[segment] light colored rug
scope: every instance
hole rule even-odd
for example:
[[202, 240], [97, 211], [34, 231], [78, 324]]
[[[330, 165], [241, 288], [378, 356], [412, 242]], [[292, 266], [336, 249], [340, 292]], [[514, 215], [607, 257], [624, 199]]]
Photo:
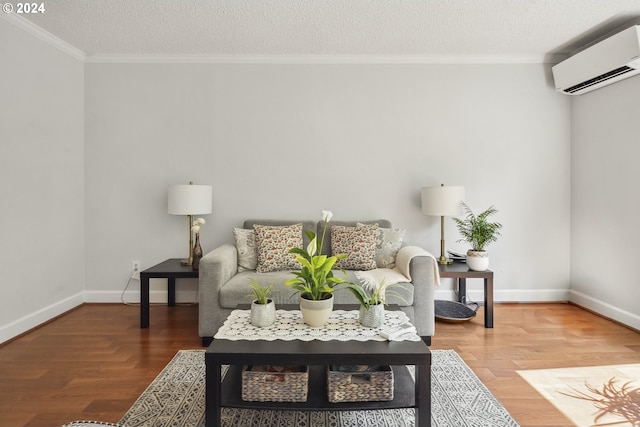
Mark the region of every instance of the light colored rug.
[[617, 365], [531, 370], [522, 370], [517, 372], [523, 378], [577, 426], [613, 426], [617, 427], [628, 426], [636, 427], [640, 425], [640, 364]]
[[[205, 380], [204, 350], [181, 350], [157, 377], [119, 422], [129, 427], [204, 426]], [[455, 352], [451, 350], [432, 350], [432, 427], [517, 427], [518, 425], [506, 410]], [[325, 411], [309, 412], [223, 408], [222, 427], [260, 426], [295, 427], [299, 426], [314, 427], [343, 427], [347, 426], [370, 427], [395, 427], [415, 425], [414, 408], [370, 411]]]

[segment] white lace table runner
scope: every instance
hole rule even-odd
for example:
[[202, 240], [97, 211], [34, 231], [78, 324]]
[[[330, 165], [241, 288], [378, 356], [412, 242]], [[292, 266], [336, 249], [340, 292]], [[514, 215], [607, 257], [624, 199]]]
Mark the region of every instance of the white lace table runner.
[[[262, 328], [253, 326], [250, 321], [250, 310], [234, 310], [229, 316], [214, 337], [215, 339], [238, 340], [261, 340], [272, 341], [276, 340], [291, 341], [295, 340], [308, 341], [316, 340], [327, 341], [333, 340], [344, 341], [387, 341], [379, 335], [381, 328], [370, 328], [361, 325], [358, 320], [359, 314], [357, 310], [350, 311], [340, 310], [333, 310], [327, 325], [319, 328], [313, 328], [303, 323], [300, 310], [276, 310], [276, 320], [271, 326]], [[385, 319], [384, 326], [394, 326], [409, 322], [407, 315], [403, 311], [385, 311]], [[406, 333], [393, 340], [396, 341], [419, 341], [422, 339], [415, 333]]]

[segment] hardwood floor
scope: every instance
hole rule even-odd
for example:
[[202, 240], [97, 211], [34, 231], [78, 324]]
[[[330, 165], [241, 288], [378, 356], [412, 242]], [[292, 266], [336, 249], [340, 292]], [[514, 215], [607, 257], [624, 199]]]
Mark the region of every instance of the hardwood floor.
[[149, 384], [179, 349], [202, 348], [197, 332], [197, 306], [182, 306], [170, 307], [153, 305], [150, 309], [150, 329], [139, 329], [139, 306], [111, 305], [84, 305], [16, 340], [0, 347], [0, 426], [58, 426], [74, 420], [86, 419], [117, 422]]
[[[197, 335], [197, 306], [179, 306], [171, 308], [161, 305], [151, 306], [151, 329], [139, 329], [139, 307], [114, 305], [84, 305], [49, 323], [19, 338], [0, 347], [0, 426], [58, 426], [73, 420], [88, 419], [117, 422], [160, 371], [179, 349], [201, 349], [200, 339]], [[496, 304], [494, 329], [484, 329], [482, 308], [476, 318], [468, 322], [455, 324], [438, 322], [431, 349], [455, 349], [522, 426], [571, 426], [571, 422], [517, 375], [517, 370], [633, 363], [640, 363], [640, 334], [634, 331], [574, 306], [566, 304]]]

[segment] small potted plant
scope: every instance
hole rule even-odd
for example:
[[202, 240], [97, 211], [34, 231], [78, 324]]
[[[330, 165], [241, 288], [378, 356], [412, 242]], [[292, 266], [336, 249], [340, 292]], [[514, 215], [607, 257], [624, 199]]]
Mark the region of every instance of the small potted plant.
[[363, 326], [376, 328], [381, 326], [384, 322], [384, 306], [387, 304], [386, 299], [387, 295], [392, 294], [403, 300], [400, 294], [389, 289], [394, 284], [388, 284], [383, 281], [370, 293], [358, 284], [350, 283], [347, 287], [353, 294], [360, 303], [359, 321]]
[[489, 263], [489, 258], [485, 248], [489, 244], [496, 241], [500, 234], [501, 224], [489, 222], [487, 219], [498, 211], [492, 206], [476, 216], [468, 206], [463, 202], [461, 202], [466, 214], [465, 219], [453, 218], [457, 226], [462, 239], [458, 240], [460, 242], [464, 241], [470, 244], [472, 248], [467, 251], [466, 262], [469, 268], [476, 271], [484, 271], [488, 269]]
[[251, 324], [257, 327], [267, 327], [274, 323], [276, 318], [276, 314], [275, 303], [270, 297], [272, 289], [267, 286], [261, 286], [255, 279], [251, 279], [251, 285], [253, 293], [248, 296], [255, 297], [251, 307]]

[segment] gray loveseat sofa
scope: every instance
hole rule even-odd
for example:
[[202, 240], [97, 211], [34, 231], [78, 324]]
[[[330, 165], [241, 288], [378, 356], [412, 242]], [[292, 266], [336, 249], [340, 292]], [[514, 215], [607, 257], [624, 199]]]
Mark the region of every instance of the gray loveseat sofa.
[[[251, 303], [250, 277], [256, 279], [260, 284], [271, 286], [274, 292], [272, 296], [277, 306], [283, 304], [297, 304], [298, 299], [296, 291], [284, 285], [285, 281], [294, 277], [291, 271], [275, 271], [259, 273], [254, 270], [238, 271], [238, 250], [234, 244], [224, 244], [205, 255], [200, 261], [199, 272], [199, 334], [202, 338], [202, 346], [207, 346], [223, 322], [237, 305]], [[393, 288], [403, 297], [399, 299], [389, 296], [388, 304], [398, 304], [416, 327], [419, 335], [429, 344], [434, 333], [434, 295], [438, 277], [438, 268], [434, 258], [424, 251], [418, 256], [412, 256], [408, 263], [410, 282], [402, 282], [400, 287]], [[246, 220], [243, 225], [243, 229], [253, 229], [254, 225], [284, 226], [302, 223], [303, 233], [303, 243], [305, 247], [309, 242], [303, 230], [313, 230], [319, 237], [322, 233], [323, 222], [306, 221]], [[377, 223], [379, 227], [391, 229], [391, 223], [387, 220], [367, 221], [332, 221], [328, 223], [323, 253], [331, 254], [330, 233], [332, 224], [353, 227], [360, 223], [370, 224]], [[335, 304], [357, 304], [355, 297], [347, 290], [335, 291]], [[355, 271], [347, 270], [346, 281], [359, 282]], [[405, 246], [398, 251], [398, 259], [402, 252], [418, 248]], [[344, 277], [341, 271], [335, 271], [335, 276]]]

